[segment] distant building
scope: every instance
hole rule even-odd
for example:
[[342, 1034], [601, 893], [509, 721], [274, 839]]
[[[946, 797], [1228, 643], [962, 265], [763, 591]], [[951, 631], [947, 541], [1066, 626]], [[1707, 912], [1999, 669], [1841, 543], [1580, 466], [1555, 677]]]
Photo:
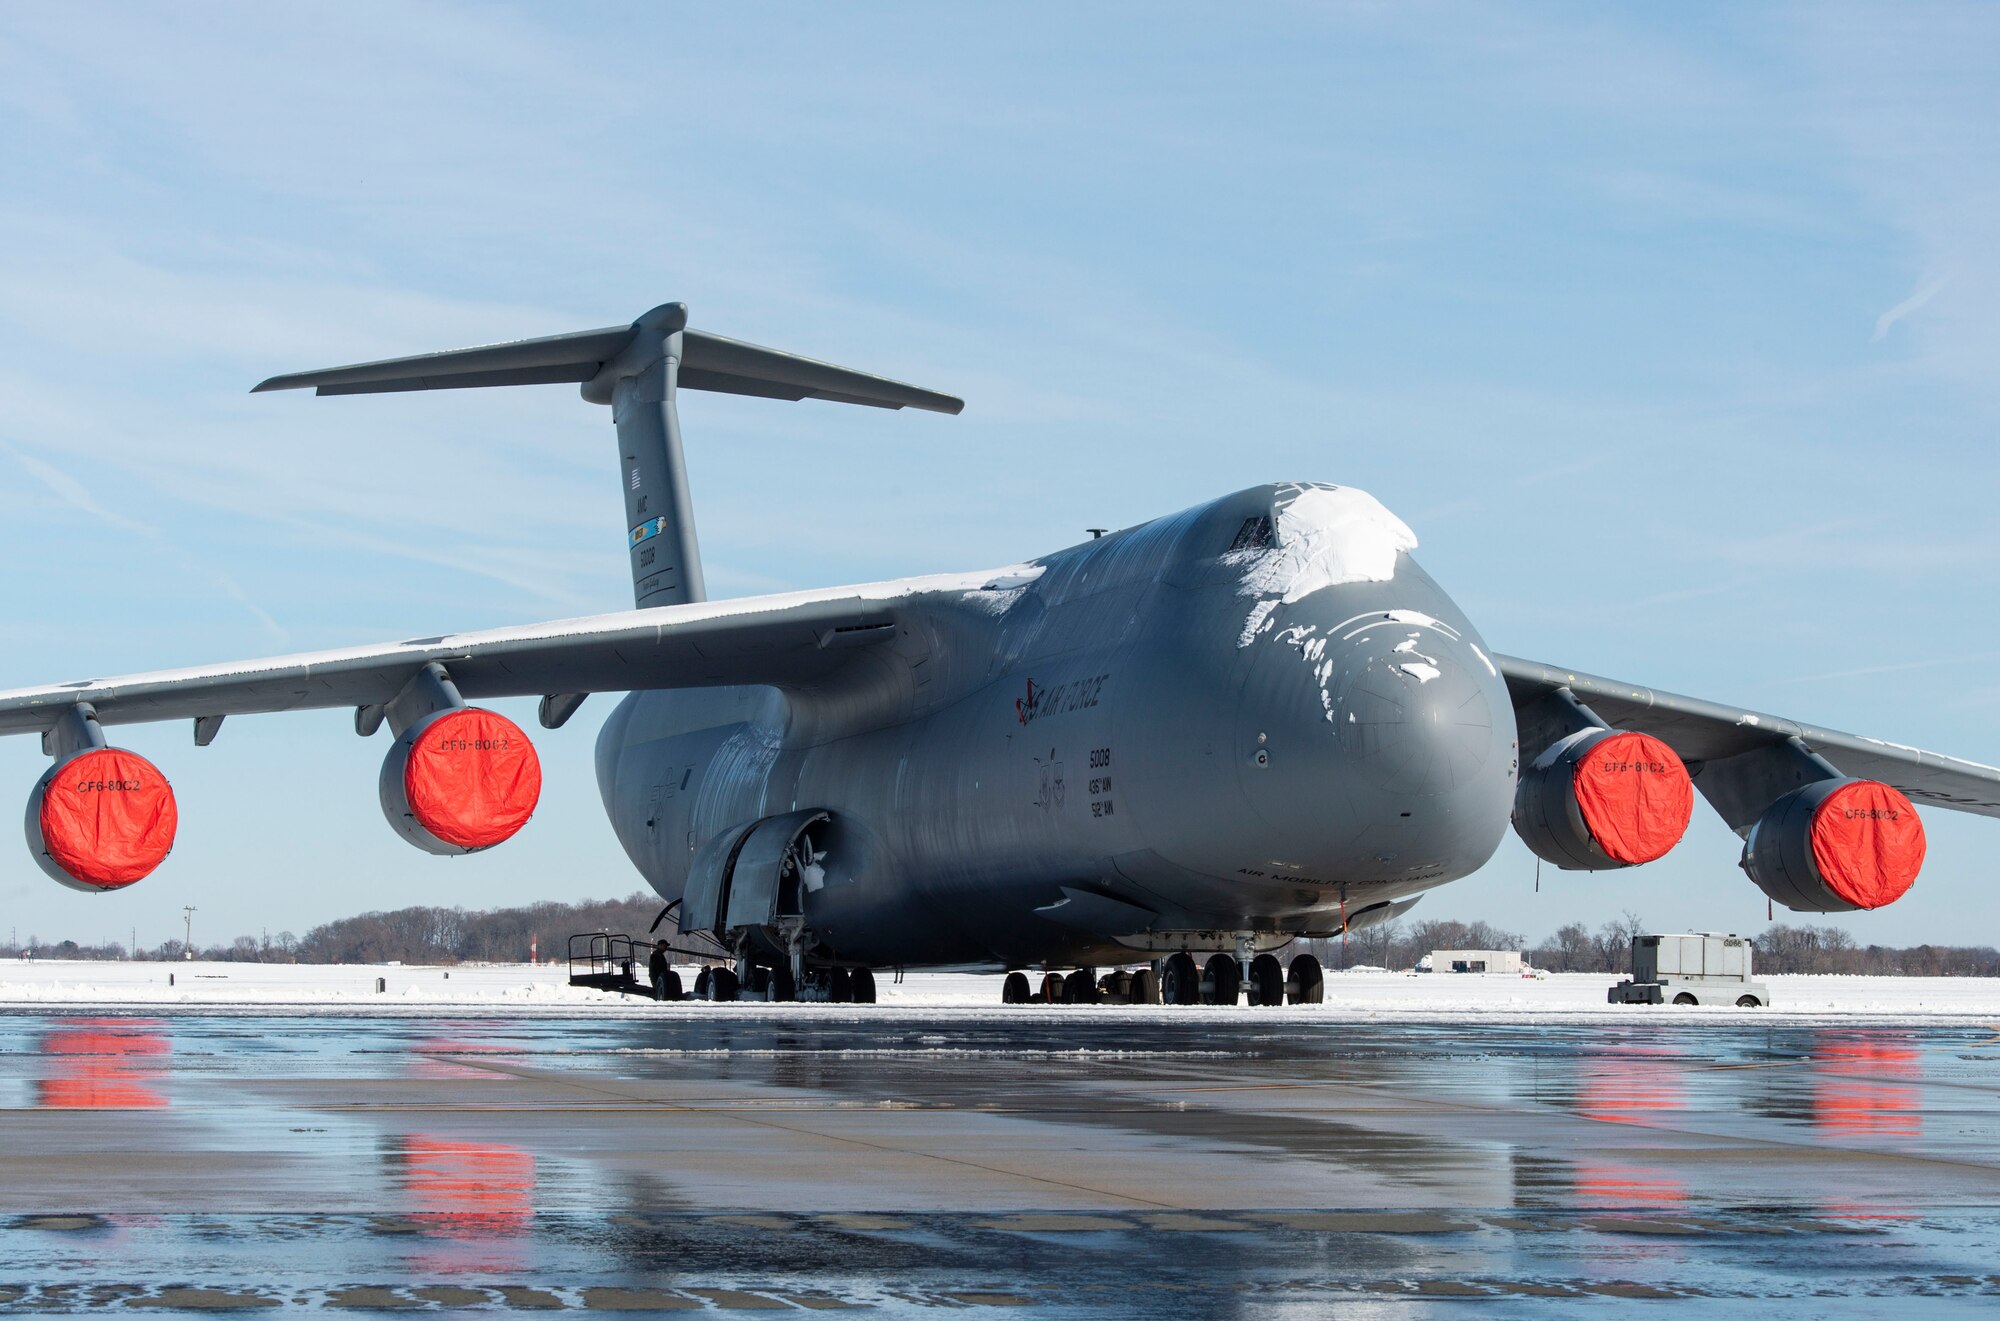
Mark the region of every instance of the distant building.
[[1437, 950], [1428, 955], [1429, 970], [1437, 972], [1518, 974], [1523, 970], [1524, 962], [1520, 951], [1471, 950]]

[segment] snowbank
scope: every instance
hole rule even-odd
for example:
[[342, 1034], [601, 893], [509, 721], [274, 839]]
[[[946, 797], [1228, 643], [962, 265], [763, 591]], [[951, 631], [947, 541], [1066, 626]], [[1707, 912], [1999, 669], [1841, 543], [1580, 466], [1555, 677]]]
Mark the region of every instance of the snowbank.
[[[318, 1012], [650, 1015], [678, 1011], [710, 1014], [853, 1013], [853, 1007], [826, 1005], [665, 1005], [568, 987], [565, 965], [464, 965], [448, 969], [376, 965], [299, 965], [187, 962], [176, 964], [36, 960], [0, 963], [0, 1009], [33, 1007], [161, 1010], [247, 1007]], [[1769, 1020], [2000, 1019], [2000, 979], [1803, 976], [1766, 977], [1776, 1004], [1765, 1010], [1607, 1005], [1604, 992], [1617, 978], [1604, 974], [1554, 974], [1536, 978], [1496, 975], [1411, 974], [1358, 971], [1329, 975], [1325, 1004], [1277, 1009], [1053, 1007], [1008, 1011], [1132, 1015], [1239, 1014], [1263, 1019], [1536, 1022], [1623, 1020], [1671, 1021], [1697, 1017]], [[887, 974], [877, 979], [881, 1001], [904, 1010], [949, 1017], [999, 1009], [1001, 979], [998, 975], [918, 973], [895, 985]], [[693, 968], [682, 968], [683, 981], [692, 984]]]

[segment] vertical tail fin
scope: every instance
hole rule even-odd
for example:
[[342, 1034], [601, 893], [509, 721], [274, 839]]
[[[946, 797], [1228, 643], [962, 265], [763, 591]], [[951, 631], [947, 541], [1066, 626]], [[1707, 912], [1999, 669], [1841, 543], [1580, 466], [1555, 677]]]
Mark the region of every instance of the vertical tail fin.
[[640, 607], [703, 601], [705, 589], [675, 401], [680, 388], [789, 400], [809, 398], [894, 409], [911, 407], [957, 415], [963, 400], [892, 380], [686, 328], [686, 305], [673, 302], [654, 308], [629, 325], [273, 377], [252, 392], [311, 387], [322, 395], [577, 382], [586, 401], [611, 405], [619, 440], [635, 601]]

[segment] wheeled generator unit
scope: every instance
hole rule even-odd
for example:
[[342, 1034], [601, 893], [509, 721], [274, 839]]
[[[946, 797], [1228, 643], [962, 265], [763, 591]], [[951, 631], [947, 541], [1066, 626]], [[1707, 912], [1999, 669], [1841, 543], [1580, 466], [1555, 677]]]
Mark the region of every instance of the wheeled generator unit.
[[1698, 1005], [1705, 1004], [1753, 1008], [1770, 1005], [1769, 987], [1751, 979], [1753, 945], [1748, 939], [1730, 933], [1672, 933], [1634, 936], [1631, 948], [1631, 978], [1608, 989], [1607, 998], [1610, 1003]]

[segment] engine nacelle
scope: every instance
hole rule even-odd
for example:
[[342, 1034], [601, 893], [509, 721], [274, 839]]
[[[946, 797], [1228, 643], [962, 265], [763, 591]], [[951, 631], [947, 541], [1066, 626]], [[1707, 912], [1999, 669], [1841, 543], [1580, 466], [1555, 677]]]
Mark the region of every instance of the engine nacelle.
[[151, 874], [172, 849], [178, 822], [177, 805], [169, 782], [152, 763], [135, 752], [111, 747], [90, 747], [55, 763], [38, 781], [28, 800], [25, 825], [30, 851], [45, 872], [64, 886], [91, 894], [119, 890]]
[[1685, 833], [1693, 810], [1693, 785], [1682, 761], [1663, 741], [1646, 734], [1598, 727], [1577, 731], [1551, 745], [1519, 776], [1513, 818], [1516, 831], [1534, 854], [1568, 870], [1608, 870], [1653, 861], [1669, 852]]
[[513, 836], [530, 818], [538, 802], [541, 783], [540, 761], [528, 737], [511, 721], [489, 710], [461, 706], [434, 712], [404, 730], [387, 753], [380, 776], [380, 799], [385, 816], [401, 836], [424, 851], [444, 855], [466, 854], [494, 846]]
[[1893, 902], [1909, 890], [1922, 866], [1926, 849], [1924, 830], [1913, 806], [1899, 790], [1875, 781], [1838, 778], [1814, 781], [1787, 793], [1764, 812], [1747, 835], [1741, 866], [1770, 898], [1797, 912], [1839, 912], [1878, 908]]

